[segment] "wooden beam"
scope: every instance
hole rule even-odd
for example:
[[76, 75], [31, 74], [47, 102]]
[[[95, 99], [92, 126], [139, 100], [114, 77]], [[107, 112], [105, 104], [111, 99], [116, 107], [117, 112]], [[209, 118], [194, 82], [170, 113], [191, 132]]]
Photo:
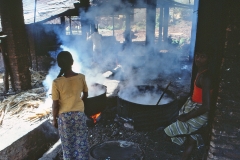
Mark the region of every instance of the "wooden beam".
[[156, 0], [149, 0], [147, 1], [146, 16], [146, 45], [150, 45], [152, 47], [154, 44], [155, 46], [155, 32], [156, 16]]
[[162, 44], [163, 32], [162, 34], [163, 30], [163, 6], [160, 7], [159, 20], [159, 34], [158, 41], [158, 45], [161, 46]]
[[166, 5], [164, 7], [164, 18], [163, 22], [164, 20], [163, 27], [163, 41], [166, 42], [167, 42], [168, 36], [168, 30], [169, 16], [169, 7], [170, 6]]

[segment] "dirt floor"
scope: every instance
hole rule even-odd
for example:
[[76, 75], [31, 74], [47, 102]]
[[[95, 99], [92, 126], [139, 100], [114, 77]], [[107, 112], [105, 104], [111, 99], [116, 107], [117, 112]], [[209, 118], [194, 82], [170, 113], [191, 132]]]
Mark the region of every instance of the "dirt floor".
[[[135, 130], [132, 124], [125, 121], [119, 118], [117, 111], [117, 97], [113, 96], [109, 96], [107, 100], [107, 108], [102, 113], [99, 119], [95, 125], [89, 127], [89, 132], [88, 136], [90, 149], [91, 149], [95, 146], [111, 141], [117, 141], [121, 140], [123, 141], [132, 142], [139, 145], [140, 149], [143, 151], [144, 159], [147, 160], [175, 160], [180, 159], [184, 146], [179, 146], [171, 142], [171, 140], [164, 135], [163, 131], [163, 127], [159, 127], [158, 129], [150, 130]], [[173, 91], [178, 95], [186, 95], [188, 87], [182, 83], [174, 82], [169, 89]], [[204, 155], [207, 147], [205, 146], [199, 148], [195, 148], [193, 153], [191, 157], [192, 160], [200, 160]], [[60, 150], [55, 160], [62, 160], [62, 151]], [[165, 85], [166, 81], [155, 81], [150, 84], [156, 83], [161, 84], [161, 83]], [[137, 160], [140, 158], [129, 158], [129, 160]], [[178, 89], [181, 88], [181, 90]]]
[[[163, 131], [137, 131], [128, 127], [130, 126], [126, 123], [118, 121], [116, 119], [115, 112], [116, 108], [109, 108], [104, 114], [105, 117], [100, 120], [95, 126], [89, 128], [89, 144], [91, 147], [108, 141], [116, 141], [121, 140], [125, 141], [132, 142], [139, 144], [140, 148], [143, 152], [144, 158], [146, 160], [176, 160], [181, 158], [181, 155], [184, 148], [183, 146], [179, 146], [171, 142], [170, 139], [163, 137]], [[191, 157], [192, 160], [198, 160], [202, 159], [206, 146], [198, 149], [196, 148], [193, 153]], [[62, 152], [59, 152], [58, 156], [57, 156], [56, 160], [62, 160]], [[134, 159], [129, 157], [129, 160], [138, 160], [138, 158]]]
[[[117, 95], [116, 97], [117, 89], [117, 85], [115, 85], [118, 81], [113, 79], [109, 79], [105, 84], [108, 89], [107, 108], [102, 113], [100, 118], [96, 124], [92, 126], [89, 126], [89, 135], [88, 133], [89, 141], [89, 146], [92, 147], [98, 144], [109, 141], [116, 141], [121, 140], [134, 143], [138, 145], [143, 152], [144, 159], [149, 160], [160, 160], [158, 159], [167, 160], [175, 160], [180, 159], [184, 146], [179, 146], [173, 143], [167, 138], [163, 136], [163, 132], [161, 126], [159, 130], [146, 130], [142, 131], [133, 129], [131, 123], [127, 123], [121, 119], [117, 115]], [[6, 134], [10, 135], [16, 133], [16, 130], [21, 131], [27, 130], [34, 124], [39, 122], [37, 121], [32, 123], [21, 120], [21, 124], [26, 125], [23, 127], [14, 125], [14, 122], [19, 118], [21, 119], [21, 116], [14, 116], [11, 118], [7, 115], [6, 120], [0, 128], [2, 136], [6, 138]], [[177, 95], [187, 96], [186, 95], [189, 89], [189, 81], [185, 81], [185, 83], [177, 81], [174, 81], [168, 89], [172, 91]], [[195, 148], [194, 152], [191, 158], [192, 160], [196, 160], [201, 159], [204, 153], [205, 153], [206, 147], [203, 147], [199, 149]], [[149, 84], [153, 84], [155, 83], [166, 86], [166, 80], [162, 80], [159, 76], [159, 79], [155, 81], [150, 81]], [[62, 152], [60, 149], [55, 160], [62, 160]], [[171, 78], [170, 76], [168, 80]], [[136, 160], [139, 158], [135, 158]]]

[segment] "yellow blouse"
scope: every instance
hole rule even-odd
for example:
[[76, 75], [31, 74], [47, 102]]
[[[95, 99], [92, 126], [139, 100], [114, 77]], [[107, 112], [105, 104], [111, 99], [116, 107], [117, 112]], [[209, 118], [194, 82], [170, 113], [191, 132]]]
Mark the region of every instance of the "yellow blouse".
[[81, 93], [84, 92], [88, 92], [88, 88], [85, 79], [85, 75], [81, 74], [78, 74], [78, 75], [67, 78], [63, 76], [55, 79], [52, 84], [52, 100], [59, 100], [60, 107], [59, 110], [59, 114], [66, 112], [75, 111], [85, 112], [84, 111], [84, 104], [81, 98]]

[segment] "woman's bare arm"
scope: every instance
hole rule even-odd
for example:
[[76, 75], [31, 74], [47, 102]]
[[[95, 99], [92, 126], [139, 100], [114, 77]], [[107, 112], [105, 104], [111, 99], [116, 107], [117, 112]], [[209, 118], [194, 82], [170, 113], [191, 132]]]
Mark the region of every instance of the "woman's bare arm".
[[86, 100], [88, 96], [88, 92], [83, 92], [83, 94], [81, 98], [84, 102]]
[[57, 100], [53, 100], [52, 107], [53, 122], [54, 127], [58, 128], [57, 119], [59, 112], [59, 106], [60, 108], [59, 103], [59, 101]]

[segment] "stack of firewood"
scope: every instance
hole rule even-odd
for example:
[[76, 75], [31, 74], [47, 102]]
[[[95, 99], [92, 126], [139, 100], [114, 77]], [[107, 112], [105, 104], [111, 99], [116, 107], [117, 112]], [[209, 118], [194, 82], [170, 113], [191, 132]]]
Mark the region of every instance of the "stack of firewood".
[[32, 89], [24, 92], [23, 92], [10, 96], [4, 99], [0, 104], [0, 125], [1, 125], [4, 119], [4, 117], [8, 117], [17, 116], [18, 118], [22, 118], [29, 121], [35, 120], [43, 117], [49, 115], [51, 106], [47, 106], [39, 108], [39, 106], [45, 102], [46, 98], [46, 93], [43, 87], [39, 88]]

